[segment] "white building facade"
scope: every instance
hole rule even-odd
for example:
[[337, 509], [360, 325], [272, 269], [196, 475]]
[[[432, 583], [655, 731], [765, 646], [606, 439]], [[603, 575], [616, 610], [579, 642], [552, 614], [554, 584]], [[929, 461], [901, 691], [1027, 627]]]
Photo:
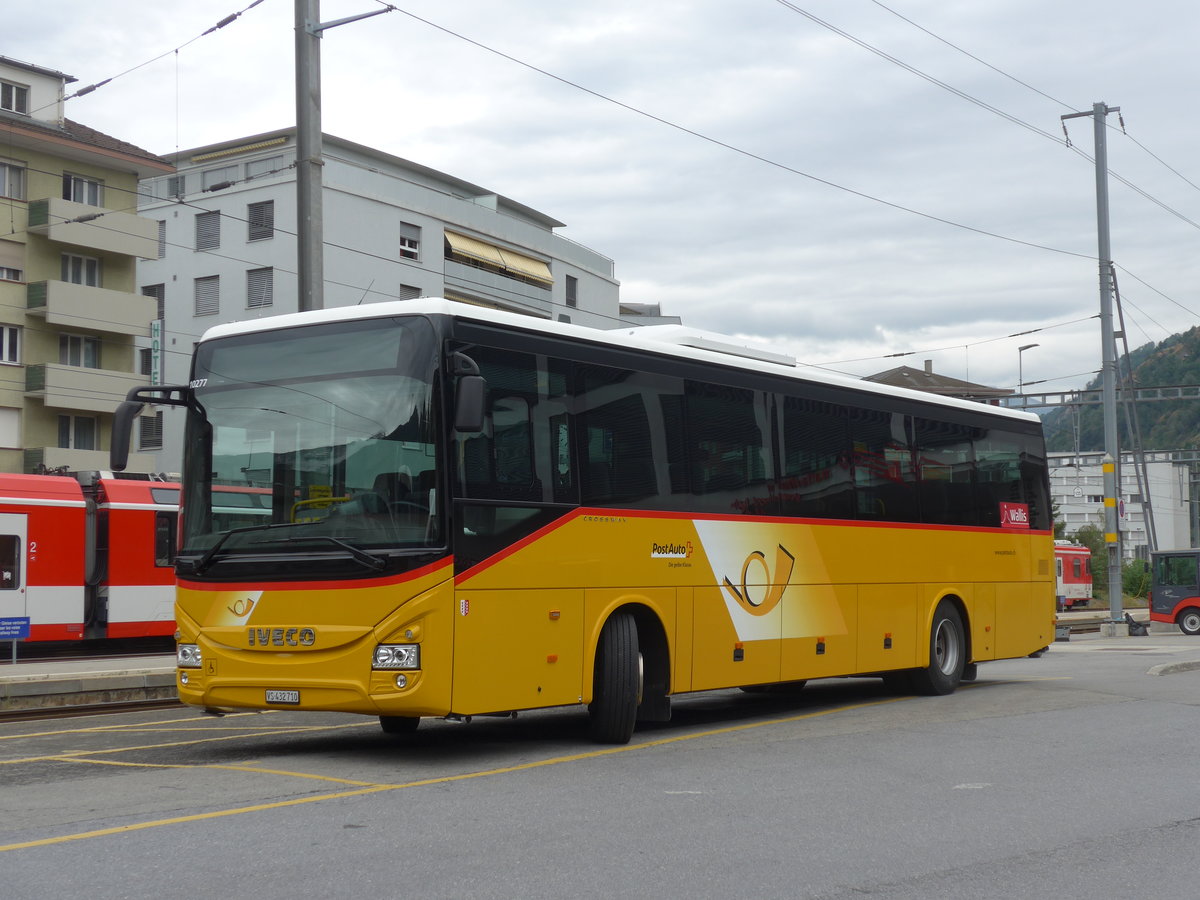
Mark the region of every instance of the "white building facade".
[[[1146, 473], [1144, 485], [1139, 485], [1132, 454], [1125, 454], [1121, 462], [1118, 514], [1123, 556], [1126, 560], [1147, 558], [1149, 547], [1146, 494], [1149, 494], [1158, 549], [1175, 549], [1193, 546], [1193, 527], [1194, 513], [1193, 486], [1198, 454], [1194, 451], [1157, 451], [1145, 453]], [[1049, 453], [1051, 496], [1058, 509], [1057, 519], [1066, 523], [1065, 534], [1069, 537], [1087, 523], [1105, 530], [1102, 452], [1090, 453]]]
[[[460, 179], [361, 145], [326, 135], [322, 146], [324, 306], [328, 308], [392, 300], [435, 296], [594, 327], [613, 328], [623, 324], [613, 260], [554, 233], [563, 223], [512, 200]], [[193, 345], [208, 327], [221, 323], [295, 312], [298, 308], [296, 219], [295, 128], [291, 128], [185, 151], [166, 158], [178, 166], [175, 174], [142, 181], [139, 215], [158, 221], [159, 255], [138, 267], [140, 292], [158, 300], [159, 320], [153, 338], [140, 349], [140, 365], [154, 383], [174, 384], [186, 382]], [[181, 416], [170, 408], [144, 424], [133, 449], [157, 453], [162, 471], [178, 471], [182, 452]]]

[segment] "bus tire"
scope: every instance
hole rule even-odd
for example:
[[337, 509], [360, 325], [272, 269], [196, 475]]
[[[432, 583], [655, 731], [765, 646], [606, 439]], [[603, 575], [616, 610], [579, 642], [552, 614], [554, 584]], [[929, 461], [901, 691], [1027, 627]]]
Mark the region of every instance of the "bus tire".
[[945, 695], [953, 692], [961, 682], [966, 663], [966, 644], [963, 624], [958, 609], [953, 603], [943, 600], [936, 609], [930, 635], [929, 666], [911, 671], [910, 680], [915, 692], [925, 695]]
[[382, 731], [389, 735], [401, 735], [410, 734], [416, 731], [420, 722], [420, 717], [404, 716], [388, 716], [380, 715], [379, 720]]
[[1195, 607], [1190, 607], [1183, 610], [1177, 617], [1177, 623], [1181, 631], [1185, 634], [1194, 636], [1200, 634], [1200, 610]]
[[636, 623], [632, 615], [626, 612], [618, 612], [609, 618], [602, 628], [596, 652], [592, 702], [589, 706], [590, 720], [589, 730], [592, 740], [601, 743], [624, 744], [630, 740], [634, 729], [639, 702], [641, 666]]

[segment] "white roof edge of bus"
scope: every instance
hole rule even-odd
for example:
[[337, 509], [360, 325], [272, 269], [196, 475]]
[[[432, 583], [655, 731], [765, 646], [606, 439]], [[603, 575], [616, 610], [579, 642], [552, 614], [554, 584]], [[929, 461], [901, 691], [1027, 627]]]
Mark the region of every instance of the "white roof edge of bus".
[[[931, 404], [1028, 420], [1038, 420], [1038, 416], [1029, 412], [873, 382], [819, 370], [819, 376], [806, 374], [804, 370], [815, 368], [785, 356], [738, 342], [735, 338], [680, 326], [651, 326], [605, 330], [550, 320], [437, 298], [421, 298], [412, 300], [395, 300], [350, 307], [343, 306], [215, 325], [204, 332], [199, 342], [273, 329], [364, 319], [414, 315], [448, 315], [623, 348], [633, 346], [662, 354], [755, 371], [770, 372], [798, 380], [843, 387], [884, 396], [905, 397]], [[672, 330], [660, 332], [665, 337], [675, 334], [669, 341], [654, 335], [660, 328]]]

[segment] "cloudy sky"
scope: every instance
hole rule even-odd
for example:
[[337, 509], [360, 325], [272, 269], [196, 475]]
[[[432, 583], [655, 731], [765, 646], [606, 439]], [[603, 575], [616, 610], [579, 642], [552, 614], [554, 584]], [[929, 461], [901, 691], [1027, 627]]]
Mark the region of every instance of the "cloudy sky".
[[[1197, 119], [1186, 98], [1200, 81], [1200, 7], [1163, 0], [1004, 0], [605, 0], [407, 0], [395, 11], [327, 31], [321, 45], [324, 130], [486, 186], [567, 223], [560, 233], [614, 259], [624, 301], [657, 302], [695, 327], [751, 337], [807, 362], [858, 375], [931, 360], [938, 373], [1015, 388], [1020, 354], [1029, 390], [1064, 390], [1084, 384], [1101, 367], [1092, 119], [1070, 119], [1068, 148], [1059, 117], [1104, 102], [1122, 110], [1108, 119], [1112, 244], [1131, 348], [1200, 324], [1200, 166]], [[208, 0], [188, 4], [114, 0], [4, 0], [10, 24], [0, 54], [66, 72], [82, 86], [117, 76], [108, 86], [68, 103], [68, 117], [162, 154], [294, 124], [294, 0]], [[379, 0], [322, 0], [323, 22], [383, 8]], [[223, 17], [246, 10], [232, 24], [204, 36]]]

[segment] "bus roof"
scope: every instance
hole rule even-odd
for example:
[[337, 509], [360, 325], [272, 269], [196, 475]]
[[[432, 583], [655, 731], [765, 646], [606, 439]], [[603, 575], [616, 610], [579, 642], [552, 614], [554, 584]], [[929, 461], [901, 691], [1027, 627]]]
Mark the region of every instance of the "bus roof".
[[852, 390], [891, 397], [906, 397], [920, 402], [1029, 421], [1039, 420], [1033, 413], [858, 379], [797, 362], [790, 358], [729, 337], [678, 326], [624, 327], [608, 330], [558, 322], [437, 298], [423, 298], [412, 300], [398, 300], [351, 307], [337, 307], [222, 324], [211, 327], [202, 335], [201, 342], [256, 332], [318, 324], [402, 316], [446, 316], [509, 327], [530, 332], [670, 356], [758, 372], [767, 372], [801, 381], [845, 387]]

